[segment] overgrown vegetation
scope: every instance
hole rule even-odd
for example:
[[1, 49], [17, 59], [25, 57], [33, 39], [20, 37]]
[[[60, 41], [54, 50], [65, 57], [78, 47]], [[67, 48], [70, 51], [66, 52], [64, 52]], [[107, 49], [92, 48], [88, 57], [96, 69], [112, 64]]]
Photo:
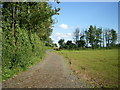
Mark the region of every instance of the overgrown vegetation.
[[61, 9], [59, 8], [52, 8], [52, 6], [50, 3], [46, 2], [3, 2], [2, 4], [1, 2], [2, 14], [2, 79], [5, 80], [11, 77], [15, 74], [23, 70], [27, 69], [27, 67], [39, 61], [44, 57], [45, 51], [45, 43], [50, 41], [51, 39], [48, 37], [51, 35], [52, 29], [52, 25], [55, 23], [53, 19], [52, 18], [53, 15], [60, 14], [57, 12]]
[[95, 87], [112, 88], [117, 88], [118, 86], [118, 49], [98, 50], [94, 50], [91, 49], [87, 50], [62, 50], [58, 52], [57, 50], [56, 53], [63, 55], [66, 59], [69, 64], [69, 65], [73, 72], [74, 72], [79, 75], [80, 75], [80, 78], [84, 80], [91, 85], [94, 85]]

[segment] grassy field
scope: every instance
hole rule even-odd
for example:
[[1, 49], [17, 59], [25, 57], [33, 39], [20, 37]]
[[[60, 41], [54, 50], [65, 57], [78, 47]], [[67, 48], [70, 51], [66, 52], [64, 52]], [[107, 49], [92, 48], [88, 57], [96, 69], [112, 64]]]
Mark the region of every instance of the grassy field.
[[62, 55], [66, 58], [67, 62], [72, 63], [70, 64], [69, 64], [72, 70], [77, 74], [84, 80], [88, 83], [92, 85], [95, 85], [97, 87], [117, 87], [118, 83], [118, 50], [116, 49], [112, 49], [108, 50], [81, 50], [77, 51], [73, 50], [68, 50], [54, 51]]

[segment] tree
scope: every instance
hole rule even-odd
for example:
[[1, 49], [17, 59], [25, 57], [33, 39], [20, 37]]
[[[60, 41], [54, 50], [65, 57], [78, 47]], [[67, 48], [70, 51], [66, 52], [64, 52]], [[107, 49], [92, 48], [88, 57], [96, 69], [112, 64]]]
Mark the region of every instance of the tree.
[[77, 41], [78, 47], [82, 48], [85, 47], [85, 41], [83, 40], [79, 40]]
[[85, 32], [85, 37], [86, 47], [88, 47], [89, 41], [89, 33], [86, 29]]
[[85, 47], [85, 43], [86, 44], [84, 39], [85, 35], [84, 34], [80, 36], [80, 40], [77, 41], [78, 47], [82, 48]]
[[68, 49], [75, 49], [76, 47], [76, 45], [71, 42], [73, 41], [69, 40], [65, 43], [65, 48]]
[[102, 37], [103, 47], [105, 47], [105, 30], [103, 30], [102, 33]]
[[88, 38], [89, 42], [92, 47], [93, 49], [94, 47], [95, 37], [95, 33], [96, 27], [93, 28], [93, 26], [91, 24], [88, 31]]
[[108, 47], [113, 46], [111, 47], [115, 46], [115, 45], [117, 38], [117, 34], [115, 30], [113, 29], [109, 30], [111, 29], [106, 29], [105, 32], [106, 45], [106, 47]]
[[53, 42], [51, 38], [49, 38], [45, 41], [45, 45], [48, 46], [53, 47], [53, 45], [54, 47]]
[[97, 28], [95, 31], [95, 42], [94, 40], [95, 44], [94, 42], [95, 45], [94, 45], [96, 48], [101, 47], [102, 37], [101, 36], [102, 32], [102, 28]]
[[111, 31], [111, 46], [115, 46], [115, 45], [117, 38], [117, 34], [115, 30], [113, 29], [111, 29], [110, 33]]
[[53, 43], [54, 47], [58, 47], [58, 46], [55, 42], [54, 45]]
[[105, 32], [105, 37], [106, 43], [106, 47], [110, 47], [110, 43], [111, 33], [109, 29], [106, 29]]
[[6, 68], [4, 67], [11, 69], [18, 66], [23, 67], [27, 66], [30, 63], [32, 63], [32, 59], [31, 61], [32, 56], [36, 56], [34, 57], [40, 56], [41, 59], [45, 50], [44, 47], [45, 42], [49, 42], [52, 43], [51, 39], [48, 37], [51, 35], [52, 31], [52, 25], [55, 23], [53, 19], [52, 20], [52, 16], [60, 14], [58, 13], [60, 9], [60, 8], [55, 7], [54, 9], [48, 2], [3, 2], [2, 5], [2, 31], [3, 29], [2, 37], [5, 39], [2, 39], [2, 54], [3, 68]]
[[61, 49], [63, 49], [65, 44], [64, 41], [64, 39], [60, 39], [58, 42], [60, 46]]
[[85, 42], [84, 38], [85, 38], [84, 32], [80, 34], [80, 40], [77, 41], [77, 44], [79, 48], [81, 48], [85, 47], [86, 42]]
[[80, 32], [79, 28], [77, 28], [76, 27], [75, 32], [73, 32], [74, 37], [73, 37], [76, 44], [78, 47], [77, 42], [79, 40]]

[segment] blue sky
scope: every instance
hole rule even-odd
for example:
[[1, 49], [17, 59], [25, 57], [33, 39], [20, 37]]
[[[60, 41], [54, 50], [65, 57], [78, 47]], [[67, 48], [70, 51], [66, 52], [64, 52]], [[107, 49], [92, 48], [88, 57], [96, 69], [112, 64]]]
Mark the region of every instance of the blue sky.
[[73, 33], [77, 27], [80, 29], [80, 33], [81, 32], [86, 29], [88, 29], [90, 25], [96, 25], [97, 27], [101, 27], [105, 29], [107, 28], [112, 29], [112, 28], [116, 30], [118, 33], [118, 2], [62, 2], [58, 5], [57, 5], [53, 3], [52, 2], [53, 6], [56, 5], [56, 6], [61, 8], [60, 15], [53, 16], [53, 18], [56, 18], [56, 24], [54, 24], [53, 32], [51, 36], [52, 39], [54, 43], [57, 43], [59, 39], [65, 39], [65, 41], [69, 40], [73, 40]]

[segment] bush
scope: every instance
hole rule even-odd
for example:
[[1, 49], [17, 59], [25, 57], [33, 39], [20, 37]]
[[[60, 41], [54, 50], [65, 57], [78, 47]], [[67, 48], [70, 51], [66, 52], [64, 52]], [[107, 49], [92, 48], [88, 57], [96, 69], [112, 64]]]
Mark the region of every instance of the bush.
[[[4, 32], [3, 35], [3, 39], [2, 56], [2, 72], [3, 80], [10, 78], [12, 76], [22, 70], [24, 70], [31, 65], [37, 62], [37, 61], [42, 59], [45, 53], [45, 48], [43, 47], [45, 47], [43, 43], [41, 41], [40, 43], [39, 37], [34, 33], [33, 35], [32, 33], [30, 39], [31, 37], [32, 45], [30, 42], [28, 34], [28, 31], [23, 29], [19, 29], [21, 30], [18, 30], [17, 39], [17, 43], [18, 43], [15, 47], [13, 40], [14, 42], [14, 38], [9, 36], [6, 36]], [[34, 49], [33, 47], [34, 45]], [[19, 69], [21, 70], [18, 70]]]

